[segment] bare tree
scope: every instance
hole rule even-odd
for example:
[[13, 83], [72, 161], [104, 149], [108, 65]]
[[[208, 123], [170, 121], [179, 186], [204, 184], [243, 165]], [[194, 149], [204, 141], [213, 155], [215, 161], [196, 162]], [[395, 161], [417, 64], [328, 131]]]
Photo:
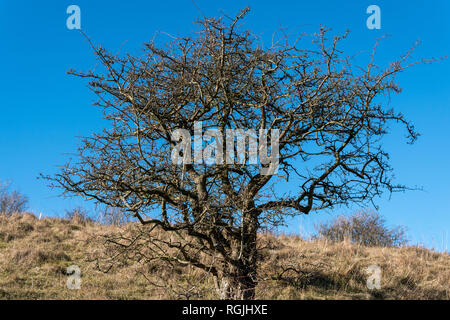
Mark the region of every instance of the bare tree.
[[17, 212], [23, 212], [27, 209], [28, 205], [28, 198], [24, 195], [16, 191], [9, 191], [9, 183], [0, 183], [0, 214], [3, 214], [9, 216]]
[[350, 216], [340, 215], [328, 223], [321, 223], [314, 227], [317, 233], [316, 238], [323, 238], [335, 242], [347, 240], [366, 246], [401, 246], [407, 244], [406, 228], [402, 226], [398, 226], [391, 228], [387, 226], [384, 218], [377, 211], [361, 210]]
[[125, 213], [120, 208], [116, 208], [107, 206], [99, 206], [99, 208], [97, 208], [97, 221], [101, 224], [117, 226], [123, 226], [132, 221], [131, 217]]
[[[87, 79], [109, 124], [103, 131], [83, 139], [77, 163], [69, 163], [57, 174], [47, 178], [66, 192], [79, 195], [105, 205], [124, 210], [144, 224], [163, 230], [170, 236], [153, 240], [155, 258], [178, 264], [195, 266], [212, 274], [221, 299], [253, 299], [258, 278], [257, 233], [261, 228], [279, 223], [285, 215], [304, 214], [341, 205], [370, 202], [384, 190], [392, 191], [405, 190], [404, 186], [392, 184], [387, 152], [383, 150], [380, 140], [387, 132], [387, 124], [393, 121], [405, 126], [410, 143], [418, 137], [413, 127], [403, 116], [388, 108], [381, 98], [387, 94], [401, 91], [393, 78], [409, 66], [404, 64], [411, 51], [382, 70], [374, 64], [375, 48], [367, 67], [359, 68], [338, 50], [338, 44], [346, 35], [327, 39], [329, 31], [322, 27], [319, 33], [291, 40], [283, 35], [275, 36], [270, 48], [263, 46], [261, 40], [249, 31], [242, 30], [241, 20], [249, 10], [245, 8], [237, 17], [205, 18], [199, 21], [199, 32], [192, 37], [178, 38], [165, 45], [148, 42], [141, 57], [112, 55], [102, 47], [91, 45], [103, 69], [85, 72], [69, 71], [69, 73]], [[215, 127], [221, 133], [215, 140], [224, 142], [227, 129], [267, 129], [267, 139], [273, 138], [272, 130], [279, 129], [278, 171], [261, 172], [269, 167], [261, 161], [257, 164], [218, 162], [213, 165], [201, 162], [174, 164], [170, 155], [180, 141], [173, 138], [174, 130], [184, 128], [193, 136], [198, 122], [202, 123], [202, 132]], [[281, 193], [276, 187], [282, 178], [291, 183], [290, 193]], [[307, 38], [312, 39], [311, 50], [305, 44]], [[179, 156], [190, 155], [191, 150], [184, 150]], [[220, 143], [219, 150], [226, 152], [224, 143]], [[251, 148], [245, 148], [247, 160]]]

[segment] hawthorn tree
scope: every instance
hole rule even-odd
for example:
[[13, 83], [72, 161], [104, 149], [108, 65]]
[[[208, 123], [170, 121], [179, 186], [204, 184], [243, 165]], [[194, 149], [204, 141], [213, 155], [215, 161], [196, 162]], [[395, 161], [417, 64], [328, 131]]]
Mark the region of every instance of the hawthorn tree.
[[[123, 210], [144, 224], [163, 230], [169, 236], [153, 240], [152, 258], [203, 269], [213, 276], [220, 297], [226, 299], [254, 299], [258, 277], [257, 233], [262, 228], [280, 223], [285, 215], [306, 214], [319, 210], [348, 204], [369, 202], [384, 191], [405, 190], [404, 186], [393, 184], [391, 169], [380, 139], [386, 134], [389, 122], [397, 122], [405, 127], [410, 143], [418, 137], [413, 127], [403, 116], [389, 109], [382, 96], [400, 91], [394, 77], [409, 66], [404, 64], [411, 51], [384, 68], [376, 67], [373, 59], [375, 48], [367, 66], [361, 69], [337, 47], [345, 35], [328, 38], [329, 31], [322, 27], [318, 33], [291, 40], [283, 35], [275, 36], [271, 47], [265, 47], [257, 36], [243, 29], [241, 22], [249, 9], [244, 9], [236, 17], [205, 18], [198, 21], [199, 32], [161, 45], [152, 42], [145, 44], [142, 56], [114, 55], [100, 46], [91, 45], [101, 65], [96, 70], [84, 72], [68, 71], [74, 75], [89, 79], [89, 86], [98, 97], [97, 105], [101, 107], [109, 124], [103, 131], [82, 139], [76, 163], [69, 162], [56, 175], [45, 177], [69, 194], [81, 195], [98, 203]], [[228, 163], [185, 162], [181, 165], [173, 162], [172, 153], [179, 140], [174, 139], [173, 132], [181, 128], [194, 135], [195, 123], [201, 122], [203, 131], [214, 128], [221, 133], [214, 141], [224, 141], [227, 129], [244, 129], [267, 130], [267, 139], [271, 139], [273, 130], [279, 129], [277, 158], [278, 170], [262, 173], [268, 164]], [[290, 192], [282, 193], [276, 187], [282, 178], [288, 181]], [[183, 157], [191, 151], [184, 150], [179, 155]], [[249, 156], [249, 148], [245, 148], [245, 158]], [[310, 47], [303, 45], [311, 38]], [[218, 146], [226, 151], [224, 142]], [[276, 151], [272, 145], [266, 151]], [[167, 254], [169, 249], [177, 254]]]

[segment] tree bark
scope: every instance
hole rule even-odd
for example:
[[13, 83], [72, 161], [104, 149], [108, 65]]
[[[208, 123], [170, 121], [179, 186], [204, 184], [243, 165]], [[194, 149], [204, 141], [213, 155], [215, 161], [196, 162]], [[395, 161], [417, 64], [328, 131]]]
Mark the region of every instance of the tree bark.
[[255, 294], [256, 282], [253, 276], [246, 274], [248, 275], [234, 276], [230, 275], [220, 279], [219, 289], [218, 287], [219, 298], [222, 300], [251, 300], [255, 299]]
[[240, 237], [233, 240], [232, 256], [234, 264], [230, 263], [224, 266], [222, 276], [216, 283], [219, 293], [220, 299], [229, 300], [251, 300], [255, 299], [255, 290], [257, 283], [257, 241], [258, 219], [257, 209], [244, 210], [242, 219], [241, 232]]

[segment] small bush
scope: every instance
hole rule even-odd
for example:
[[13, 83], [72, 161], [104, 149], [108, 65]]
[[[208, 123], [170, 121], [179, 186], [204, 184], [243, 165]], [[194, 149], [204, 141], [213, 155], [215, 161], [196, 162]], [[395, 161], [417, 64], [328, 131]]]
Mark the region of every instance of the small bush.
[[347, 216], [339, 216], [329, 223], [323, 223], [315, 226], [317, 234], [316, 238], [323, 238], [334, 242], [338, 242], [346, 240], [366, 246], [380, 246], [384, 247], [391, 246], [400, 246], [407, 243], [406, 234], [406, 229], [400, 226], [392, 228], [388, 228], [385, 224], [385, 219], [376, 212], [368, 211], [360, 211], [349, 217]]
[[126, 225], [127, 224], [132, 221], [131, 217], [125, 213], [119, 208], [112, 207], [108, 206], [105, 207], [101, 208], [100, 209], [98, 215], [97, 221], [101, 224], [105, 225], [122, 226]]
[[0, 183], [0, 214], [3, 214], [7, 216], [10, 216], [16, 212], [21, 213], [27, 209], [28, 205], [28, 198], [17, 191], [9, 191], [9, 183]]
[[67, 211], [66, 212], [66, 219], [70, 220], [75, 223], [81, 224], [85, 224], [88, 222], [93, 222], [93, 220], [89, 217], [87, 212], [84, 208], [80, 207], [77, 207], [71, 210]]

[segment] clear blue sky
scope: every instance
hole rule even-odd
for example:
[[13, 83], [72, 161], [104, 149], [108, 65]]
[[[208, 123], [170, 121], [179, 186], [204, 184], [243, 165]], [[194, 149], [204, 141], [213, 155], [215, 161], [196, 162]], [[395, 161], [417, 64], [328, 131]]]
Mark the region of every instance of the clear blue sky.
[[[31, 209], [35, 213], [42, 212], [46, 215], [63, 215], [65, 210], [83, 204], [82, 200], [58, 198], [58, 190], [50, 190], [44, 181], [36, 179], [39, 173], [51, 174], [69, 158], [67, 154], [76, 150], [78, 136], [88, 135], [101, 127], [100, 112], [91, 104], [95, 99], [82, 80], [65, 74], [69, 68], [85, 70], [96, 63], [85, 39], [76, 31], [66, 29], [66, 8], [73, 3], [81, 7], [81, 29], [95, 41], [114, 51], [122, 47], [123, 52], [137, 53], [141, 48], [158, 30], [177, 35], [184, 35], [195, 29], [192, 22], [202, 15], [191, 0], [165, 1], [0, 1], [1, 65], [0, 91], [1, 95], [0, 132], [0, 180], [12, 180], [16, 189], [29, 196]], [[422, 243], [440, 250], [449, 249], [450, 227], [450, 174], [449, 170], [450, 146], [449, 122], [450, 118], [450, 59], [438, 64], [417, 66], [400, 75], [399, 81], [404, 91], [392, 99], [391, 105], [408, 116], [422, 135], [415, 145], [406, 145], [402, 132], [394, 128], [384, 147], [390, 152], [398, 183], [423, 187], [425, 191], [414, 191], [394, 195], [389, 199], [388, 193], [376, 201], [389, 224], [407, 226], [413, 243]], [[271, 1], [228, 1], [194, 0], [205, 16], [217, 16], [222, 11], [231, 15], [247, 5], [253, 9], [246, 20], [246, 26], [268, 40], [274, 30], [284, 26], [295, 32], [315, 32], [322, 25], [333, 28], [336, 33], [351, 29], [345, 48], [349, 54], [360, 51], [367, 53], [373, 47], [375, 37], [389, 35], [379, 49], [379, 63], [391, 61], [407, 50], [419, 38], [422, 42], [414, 57], [434, 57], [450, 55], [450, 1], [406, 1], [355, 0], [351, 1], [289, 1], [285, 0]], [[353, 208], [302, 217], [290, 223], [289, 232], [311, 232], [313, 224], [330, 218], [333, 214], [353, 212]], [[381, 30], [369, 30], [366, 26], [366, 7], [376, 3], [381, 9]]]

